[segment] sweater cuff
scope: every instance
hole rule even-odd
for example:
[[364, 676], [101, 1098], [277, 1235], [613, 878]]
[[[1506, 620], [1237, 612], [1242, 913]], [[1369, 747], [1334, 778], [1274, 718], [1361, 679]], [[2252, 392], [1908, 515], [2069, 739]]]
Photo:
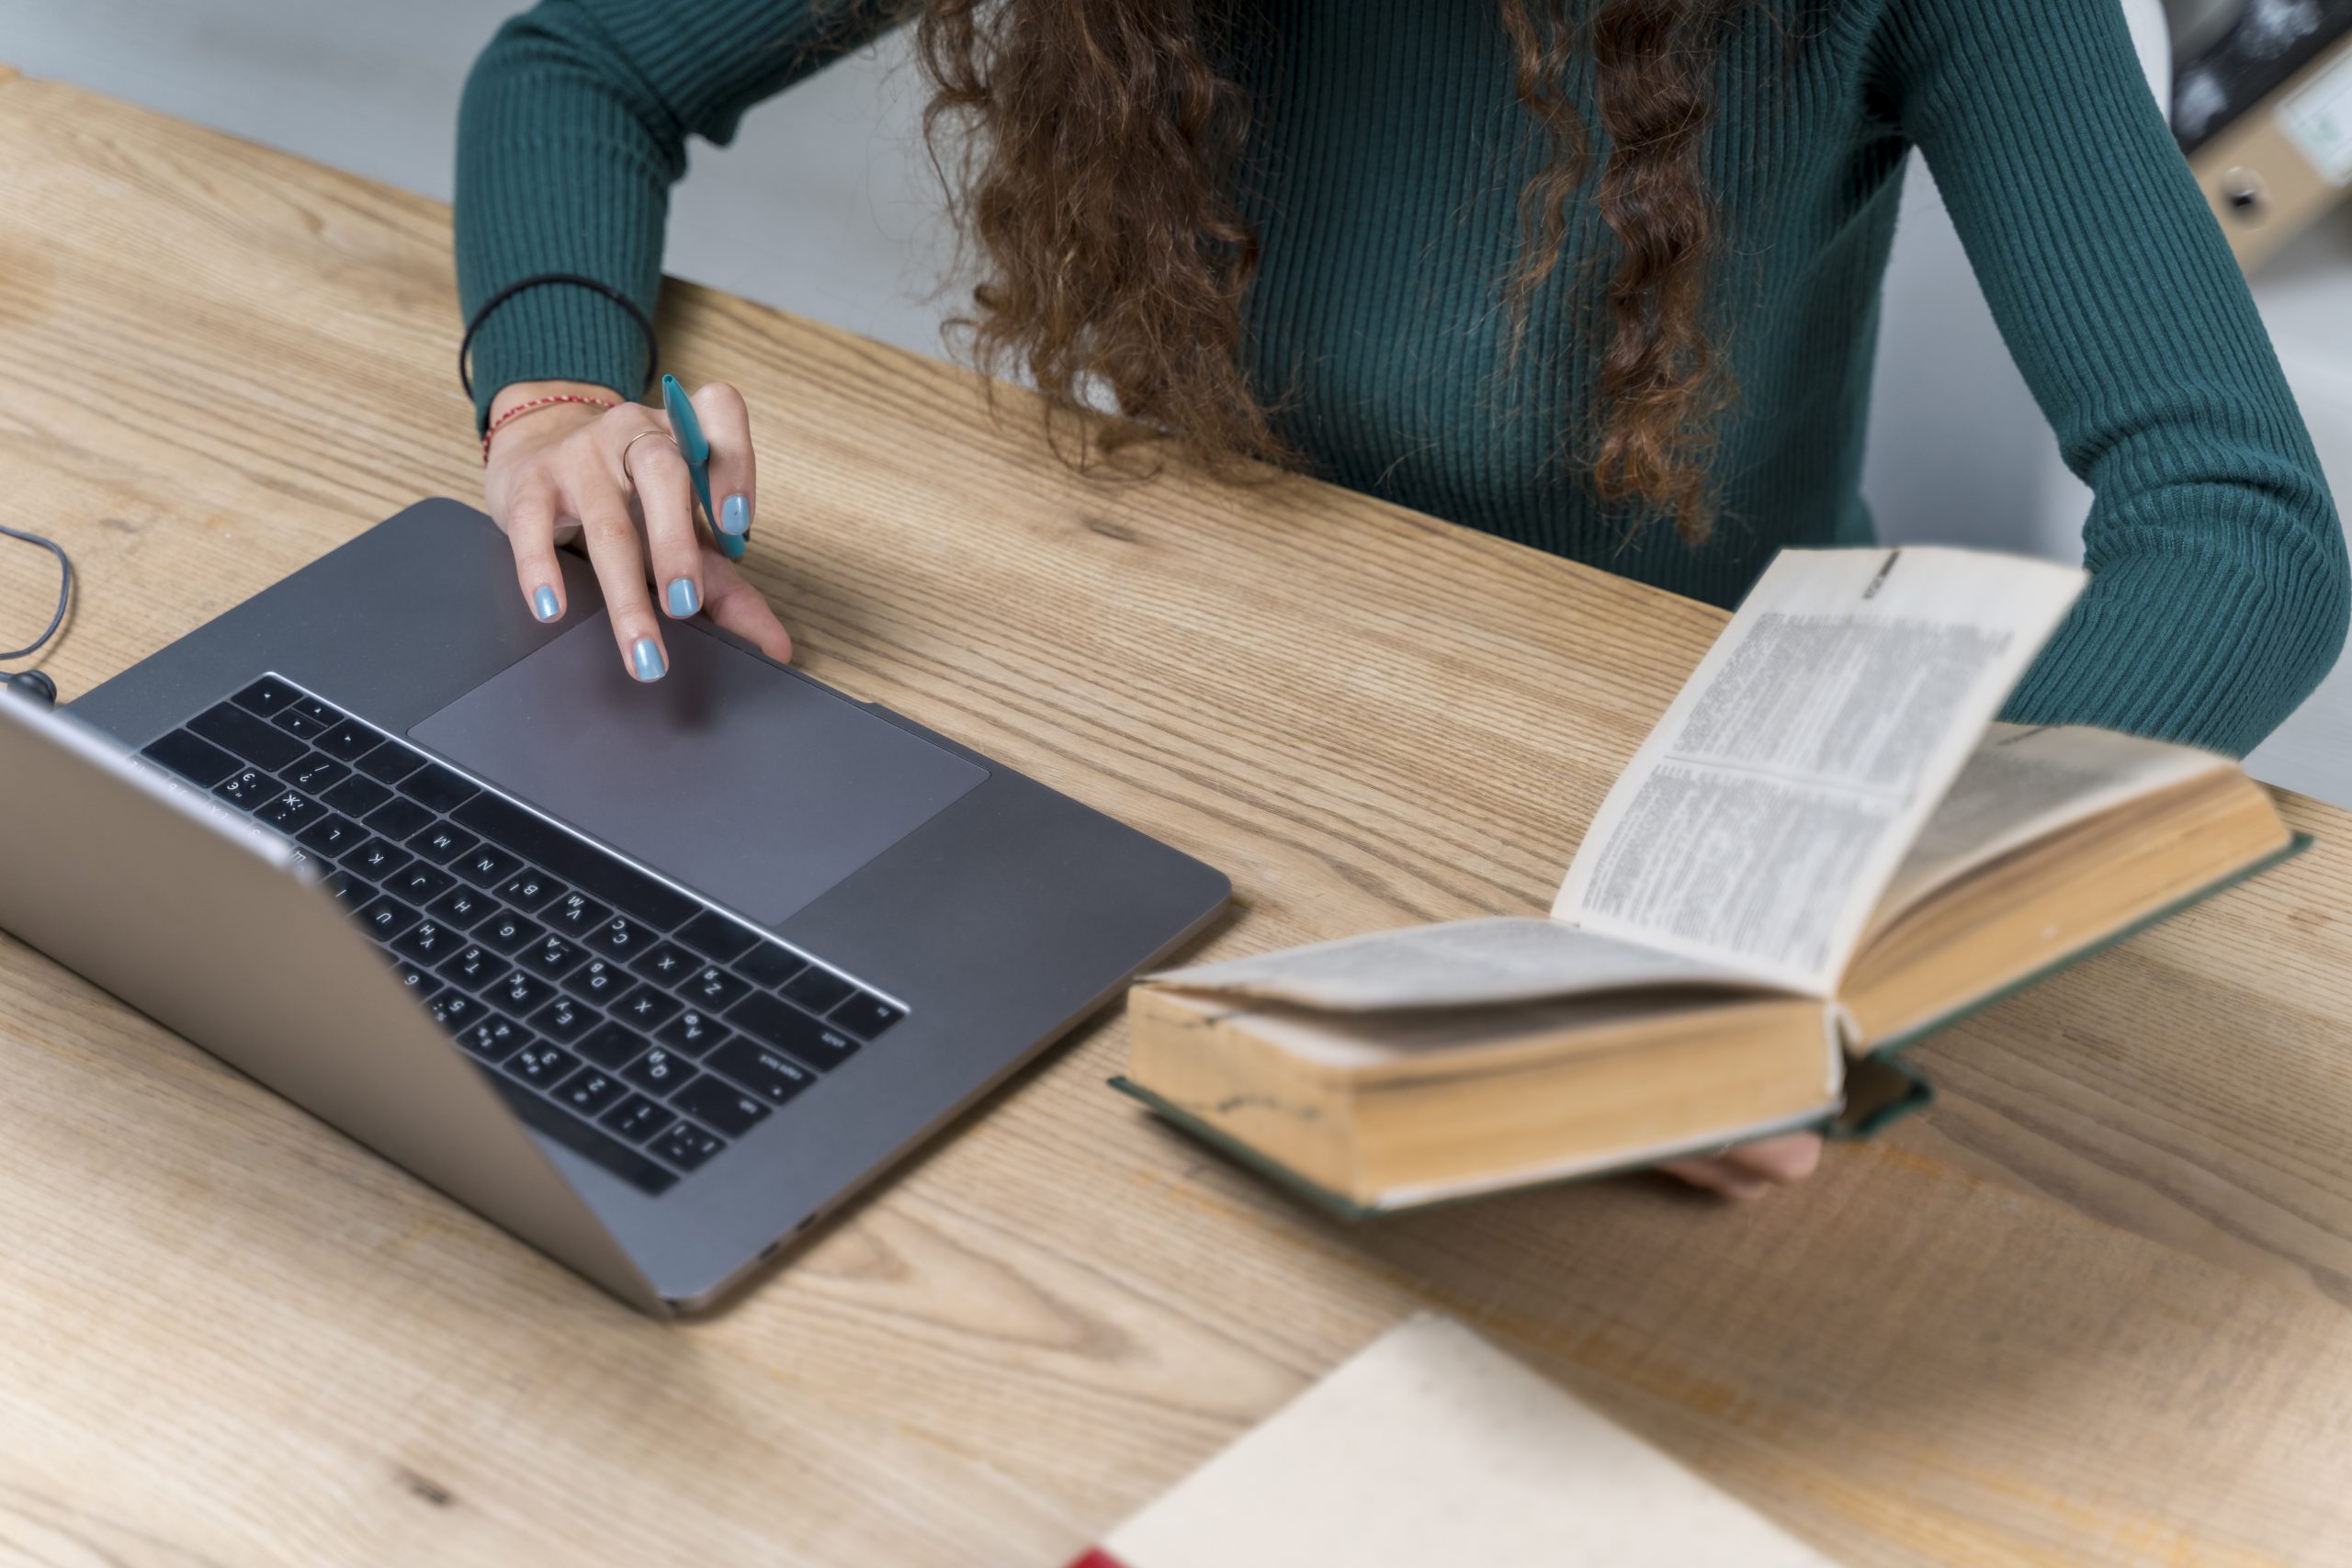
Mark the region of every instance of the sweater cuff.
[[2342, 580], [2331, 573], [2291, 564], [2296, 552], [2285, 551], [2276, 571], [2248, 570], [2245, 563], [2191, 550], [2133, 558], [2100, 570], [2011, 698], [2002, 717], [2017, 723], [2089, 725], [2202, 747], [2243, 757], [2285, 719], [2327, 672], [2344, 642], [2347, 610]]
[[500, 389], [517, 381], [552, 379], [579, 381], [611, 388], [621, 400], [633, 400], [644, 395], [651, 372], [651, 345], [635, 318], [617, 302], [594, 290], [571, 284], [548, 283], [526, 289], [500, 304], [482, 323], [473, 341], [470, 357], [478, 434], [486, 426], [490, 406]]

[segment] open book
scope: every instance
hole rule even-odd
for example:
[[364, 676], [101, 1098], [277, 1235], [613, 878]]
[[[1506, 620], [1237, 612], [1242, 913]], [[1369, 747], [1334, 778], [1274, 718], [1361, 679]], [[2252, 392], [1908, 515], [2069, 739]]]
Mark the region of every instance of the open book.
[[1386, 1210], [1638, 1165], [1806, 1125], [1865, 1131], [1927, 1099], [1926, 1086], [1893, 1055], [1928, 1032], [2299, 850], [2266, 793], [2223, 756], [2098, 730], [1999, 725], [1992, 718], [2079, 592], [2084, 573], [2049, 563], [1937, 547], [1784, 552], [1767, 571], [1602, 804], [1546, 918], [1493, 918], [1384, 932], [1157, 975], [1132, 990], [1129, 1091], [1190, 1129], [1350, 1211]]

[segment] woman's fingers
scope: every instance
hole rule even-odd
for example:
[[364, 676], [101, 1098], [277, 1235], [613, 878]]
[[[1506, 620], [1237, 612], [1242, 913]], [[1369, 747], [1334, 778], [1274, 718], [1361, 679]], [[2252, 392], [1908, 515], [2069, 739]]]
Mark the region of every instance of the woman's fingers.
[[617, 648], [628, 673], [640, 682], [659, 681], [667, 671], [667, 656], [647, 587], [645, 562], [636, 526], [617, 486], [608, 486], [594, 497], [575, 497], [581, 510], [584, 541], [605, 600]]
[[1816, 1133], [1799, 1133], [1759, 1140], [1734, 1147], [1718, 1156], [1668, 1162], [1658, 1168], [1667, 1174], [1723, 1196], [1742, 1200], [1759, 1198], [1776, 1187], [1792, 1185], [1809, 1177], [1818, 1167], [1824, 1142]]
[[628, 439], [624, 454], [627, 475], [635, 492], [644, 522], [651, 574], [664, 611], [673, 618], [688, 618], [702, 610], [705, 598], [701, 534], [695, 521], [695, 503], [690, 470], [673, 440], [665, 433], [642, 433]]
[[1658, 1168], [1665, 1173], [1689, 1184], [1727, 1198], [1749, 1200], [1760, 1197], [1770, 1190], [1770, 1184], [1759, 1178], [1744, 1172], [1723, 1156], [1670, 1161]]
[[[735, 389], [724, 382], [709, 382], [692, 394], [690, 400], [710, 447], [708, 473], [716, 528], [728, 539], [739, 541], [748, 533], [756, 511], [756, 463], [751, 435], [747, 405]], [[741, 554], [740, 548], [724, 553]]]
[[713, 623], [744, 639], [778, 662], [789, 662], [793, 654], [792, 639], [762, 594], [711, 547], [706, 547], [704, 568], [707, 615]]
[[560, 617], [565, 608], [563, 580], [554, 555], [556, 497], [545, 485], [533, 484], [512, 498], [504, 524], [515, 561], [519, 586], [536, 619], [549, 623]]

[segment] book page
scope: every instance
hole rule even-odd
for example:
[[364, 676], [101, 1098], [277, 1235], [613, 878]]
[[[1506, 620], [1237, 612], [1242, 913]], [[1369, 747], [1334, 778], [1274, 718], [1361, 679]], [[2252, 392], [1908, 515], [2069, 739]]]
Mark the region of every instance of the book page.
[[1832, 1561], [1452, 1319], [1422, 1314], [1393, 1330], [1111, 1533], [1086, 1561], [1125, 1568], [1833, 1568]]
[[1402, 929], [1215, 963], [1148, 976], [1153, 983], [1341, 1011], [1474, 1006], [1669, 986], [1714, 985], [1753, 989], [1758, 983], [1690, 958], [1626, 942], [1542, 918], [1493, 918]]
[[1996, 722], [1980, 740], [1893, 877], [1872, 919], [1875, 926], [1953, 880], [2029, 842], [2138, 798], [2235, 765], [2230, 758], [2196, 749], [2087, 728], [2020, 726]]
[[1947, 548], [1784, 551], [1769, 569], [1604, 801], [1553, 905], [1555, 919], [1826, 996], [1890, 878], [1984, 729], [2087, 580], [2078, 568]]

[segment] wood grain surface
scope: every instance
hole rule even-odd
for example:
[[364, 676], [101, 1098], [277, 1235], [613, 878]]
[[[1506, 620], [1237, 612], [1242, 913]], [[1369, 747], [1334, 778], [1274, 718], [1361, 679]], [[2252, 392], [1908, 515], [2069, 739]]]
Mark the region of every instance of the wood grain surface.
[[[726, 1312], [678, 1327], [647, 1322], [24, 947], [0, 937], [0, 1564], [1056, 1564], [1417, 1305], [1449, 1308], [1794, 1530], [1853, 1564], [2352, 1562], [2352, 820], [2291, 797], [2286, 809], [2321, 845], [2291, 865], [1975, 1020], [1921, 1051], [1946, 1100], [1883, 1143], [1837, 1149], [1804, 1191], [1734, 1208], [1642, 1179], [1534, 1193], [1354, 1229], [1310, 1213], [1145, 1119], [1102, 1087], [1125, 1053], [1115, 1018], [1087, 1026]], [[1019, 394], [989, 417], [971, 377], [721, 295], [673, 286], [662, 321], [667, 359], [690, 381], [728, 378], [750, 394], [763, 457], [763, 510], [748, 566], [794, 628], [809, 671], [957, 737], [1230, 871], [1238, 908], [1200, 951], [1223, 954], [1437, 917], [1540, 910], [1600, 795], [1721, 624], [1717, 612], [1312, 482], [1082, 481], [1045, 459]], [[479, 464], [451, 360], [457, 325], [444, 208], [0, 68], [0, 517], [65, 541], [84, 573], [75, 616], [44, 665], [71, 696], [424, 494], [476, 495]], [[37, 551], [0, 548], [0, 629], [40, 624], [54, 581]]]

